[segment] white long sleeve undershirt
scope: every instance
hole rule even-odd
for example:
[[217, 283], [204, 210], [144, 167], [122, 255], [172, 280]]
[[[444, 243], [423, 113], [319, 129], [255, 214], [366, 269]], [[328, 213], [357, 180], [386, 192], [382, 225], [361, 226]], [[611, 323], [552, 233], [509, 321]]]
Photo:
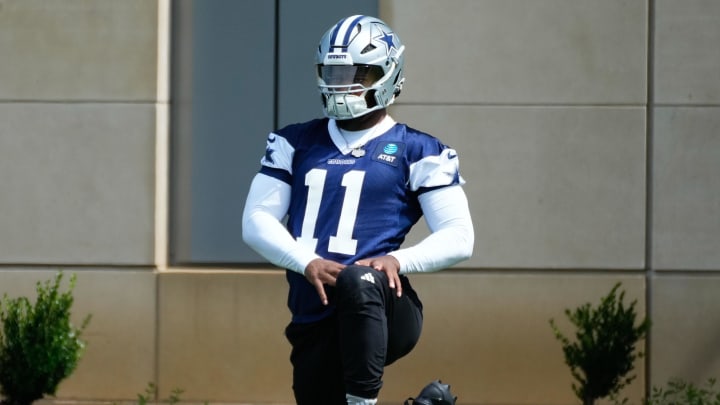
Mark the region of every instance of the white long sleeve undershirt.
[[281, 222], [287, 212], [290, 203], [291, 189], [289, 184], [264, 174], [258, 173], [253, 180], [247, 198], [242, 221], [242, 234], [244, 242], [273, 264], [279, 267], [295, 271], [302, 274], [309, 263], [320, 256], [306, 248], [296, 241]]
[[401, 268], [400, 273], [432, 272], [446, 268], [469, 258], [472, 254], [474, 242], [474, 231], [469, 211], [467, 198], [461, 186], [457, 185], [440, 188], [421, 194], [419, 200], [426, 223], [431, 233], [416, 245], [388, 253], [398, 259]]
[[[422, 194], [419, 199], [425, 219], [431, 234], [414, 246], [388, 253], [399, 260], [401, 273], [430, 272], [446, 268], [470, 257], [472, 253], [474, 241], [474, 233], [466, 196], [460, 185], [439, 188]], [[291, 186], [273, 177], [258, 173], [252, 182], [243, 214], [243, 238], [246, 243], [273, 264], [302, 274], [309, 263], [320, 256], [298, 243], [290, 234], [281, 222], [287, 212], [291, 196]]]

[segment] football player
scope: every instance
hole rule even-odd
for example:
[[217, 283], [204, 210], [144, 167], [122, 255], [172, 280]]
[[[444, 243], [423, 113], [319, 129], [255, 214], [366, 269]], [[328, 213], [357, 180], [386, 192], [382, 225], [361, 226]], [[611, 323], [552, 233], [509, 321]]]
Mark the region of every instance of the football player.
[[[375, 404], [381, 387], [384, 367], [410, 352], [419, 339], [422, 323], [422, 305], [406, 274], [442, 270], [472, 256], [474, 233], [456, 151], [430, 135], [393, 120], [386, 111], [400, 93], [404, 83], [404, 46], [395, 31], [375, 17], [356, 15], [342, 19], [322, 36], [316, 55], [317, 81], [325, 117], [285, 127], [269, 134], [259, 173], [252, 180], [243, 215], [243, 240], [272, 264], [285, 268], [289, 285], [288, 304], [292, 317], [285, 334], [292, 346], [293, 388], [297, 404]], [[414, 246], [401, 246], [410, 228], [423, 216], [431, 233]]]

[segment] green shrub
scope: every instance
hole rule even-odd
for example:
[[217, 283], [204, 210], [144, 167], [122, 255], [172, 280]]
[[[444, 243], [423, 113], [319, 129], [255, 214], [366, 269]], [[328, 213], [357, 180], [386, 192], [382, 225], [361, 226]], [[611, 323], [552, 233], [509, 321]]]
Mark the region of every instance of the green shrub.
[[647, 405], [720, 405], [720, 392], [715, 387], [716, 379], [709, 379], [705, 387], [699, 387], [691, 383], [686, 382], [680, 379], [671, 379], [664, 388], [654, 387], [649, 399], [644, 403]]
[[617, 283], [595, 309], [589, 302], [573, 310], [566, 309], [565, 314], [577, 329], [573, 342], [559, 330], [553, 319], [550, 319], [550, 324], [557, 339], [561, 342], [566, 364], [570, 367], [572, 375], [577, 383], [572, 382], [572, 389], [584, 405], [594, 404], [595, 400], [616, 394], [636, 377], [629, 374], [633, 370], [635, 360], [643, 354], [636, 351], [636, 344], [647, 335], [650, 325], [649, 320], [643, 320], [639, 325], [635, 325], [637, 315], [635, 310], [636, 300], [627, 307], [623, 303], [625, 291], [618, 292], [621, 283]]
[[28, 405], [47, 394], [54, 395], [60, 382], [67, 377], [75, 370], [85, 345], [81, 337], [90, 320], [90, 314], [85, 318], [80, 328], [73, 327], [70, 320], [71, 310], [74, 299], [72, 293], [76, 279], [75, 274], [70, 278], [69, 289], [65, 292], [59, 292], [63, 276], [62, 272], [58, 272], [53, 281], [38, 282], [36, 286], [37, 298], [34, 307], [26, 297], [10, 299], [5, 293], [0, 304], [0, 322], [2, 326], [0, 333], [0, 391], [4, 397], [2, 405]]
[[178, 388], [173, 389], [167, 399], [159, 401], [154, 400], [157, 396], [157, 385], [149, 381], [143, 393], [137, 394], [137, 405], [149, 405], [155, 403], [166, 403], [170, 405], [175, 405], [181, 402], [181, 395], [184, 391]]

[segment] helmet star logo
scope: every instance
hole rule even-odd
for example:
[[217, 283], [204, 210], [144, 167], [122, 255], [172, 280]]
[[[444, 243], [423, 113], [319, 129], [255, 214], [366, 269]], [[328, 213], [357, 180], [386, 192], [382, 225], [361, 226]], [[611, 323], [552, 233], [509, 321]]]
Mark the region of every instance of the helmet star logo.
[[387, 49], [387, 54], [389, 55], [392, 49], [397, 49], [395, 46], [394, 40], [394, 36], [393, 32], [389, 33], [384, 32], [381, 28], [381, 35], [379, 35], [373, 38], [374, 39], [378, 40], [384, 43]]

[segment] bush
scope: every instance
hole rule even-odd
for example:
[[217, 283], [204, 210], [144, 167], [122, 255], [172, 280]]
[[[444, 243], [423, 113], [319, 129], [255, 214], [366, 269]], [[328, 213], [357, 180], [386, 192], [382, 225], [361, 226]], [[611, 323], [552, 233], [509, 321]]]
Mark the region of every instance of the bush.
[[716, 379], [709, 379], [705, 387], [698, 387], [692, 383], [688, 383], [680, 379], [671, 379], [664, 388], [653, 387], [650, 397], [645, 403], [647, 405], [720, 405], [720, 392], [715, 389]]
[[625, 292], [617, 292], [622, 283], [617, 283], [607, 296], [603, 298], [597, 308], [593, 308], [589, 302], [572, 311], [566, 308], [565, 314], [577, 328], [573, 342], [559, 330], [553, 319], [549, 321], [557, 339], [561, 342], [566, 364], [570, 367], [572, 375], [577, 382], [572, 384], [573, 391], [584, 405], [593, 405], [596, 399], [615, 395], [636, 377], [628, 374], [633, 370], [635, 360], [643, 354], [640, 352], [636, 353], [636, 344], [646, 336], [651, 323], [646, 319], [636, 326], [635, 300], [627, 308], [623, 303]]
[[156, 384], [149, 381], [143, 393], [137, 394], [137, 405], [148, 405], [156, 403], [166, 403], [170, 405], [178, 404], [181, 400], [181, 395], [184, 391], [178, 388], [173, 389], [167, 399], [159, 401], [155, 401], [157, 394], [157, 388]]
[[68, 292], [59, 292], [63, 276], [62, 272], [57, 272], [53, 284], [49, 281], [36, 283], [37, 299], [34, 307], [26, 297], [10, 299], [5, 293], [0, 304], [0, 322], [2, 326], [0, 333], [0, 391], [5, 398], [1, 405], [28, 405], [47, 394], [54, 395], [60, 382], [67, 377], [75, 370], [85, 345], [80, 337], [90, 321], [90, 314], [85, 318], [80, 328], [75, 328], [70, 321], [70, 312], [74, 299], [72, 293], [76, 279], [74, 274], [70, 279]]

